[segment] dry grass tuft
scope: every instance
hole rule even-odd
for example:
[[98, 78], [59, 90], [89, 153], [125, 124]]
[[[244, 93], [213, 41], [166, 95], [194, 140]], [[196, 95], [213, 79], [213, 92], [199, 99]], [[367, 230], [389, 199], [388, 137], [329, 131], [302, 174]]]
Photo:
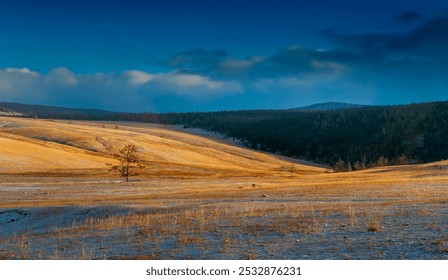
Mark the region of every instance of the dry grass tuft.
[[370, 217], [368, 218], [367, 223], [367, 230], [371, 232], [373, 232], [380, 231], [382, 226], [382, 218], [378, 215], [374, 215], [376, 216]]
[[354, 207], [350, 205], [348, 211], [349, 221], [349, 225], [351, 226], [355, 226], [359, 223], [358, 222], [356, 215], [355, 209]]

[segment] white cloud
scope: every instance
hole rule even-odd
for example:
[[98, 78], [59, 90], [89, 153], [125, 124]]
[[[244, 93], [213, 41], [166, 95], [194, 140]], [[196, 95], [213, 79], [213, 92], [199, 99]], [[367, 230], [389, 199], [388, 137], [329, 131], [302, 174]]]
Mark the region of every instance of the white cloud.
[[142, 71], [134, 70], [128, 70], [123, 73], [124, 76], [128, 79], [129, 83], [133, 85], [138, 86], [142, 85], [150, 81], [154, 78], [154, 75]]
[[[218, 80], [202, 74], [172, 71], [167, 73], [151, 73], [139, 70], [127, 70], [120, 73], [109, 73], [77, 74], [64, 67], [55, 68], [47, 73], [39, 73], [26, 68], [12, 68], [0, 69], [0, 101], [5, 101], [53, 105], [73, 107], [92, 107], [120, 111], [147, 111], [155, 108], [162, 111], [171, 108], [186, 108], [180, 110], [189, 110], [191, 104], [203, 104], [205, 110], [210, 103], [220, 108], [228, 108], [227, 100], [249, 102], [260, 104], [264, 107], [275, 106], [290, 107], [298, 104], [328, 101], [348, 101], [362, 103], [373, 103], [378, 94], [374, 85], [364, 84], [352, 78], [353, 71], [337, 63], [310, 61], [315, 68], [333, 69], [330, 71], [321, 71], [291, 75], [283, 75], [272, 77], [254, 79], [247, 78]], [[242, 71], [248, 67], [256, 67], [257, 63], [264, 63], [265, 57], [253, 57], [247, 60], [227, 60], [227, 67]]]
[[184, 74], [172, 72], [165, 74], [157, 74], [152, 81], [147, 84], [148, 88], [157, 91], [161, 91], [167, 93], [174, 93], [180, 95], [187, 95], [205, 97], [212, 97], [218, 95], [239, 93], [243, 91], [243, 87], [239, 83], [230, 81], [215, 81], [203, 76], [194, 74]]
[[88, 106], [120, 110], [124, 108], [128, 109], [133, 106], [142, 108], [155, 97], [161, 95], [180, 95], [193, 100], [197, 98], [202, 99], [244, 92], [241, 83], [230, 81], [217, 81], [203, 75], [172, 72], [168, 73], [152, 73], [136, 70], [128, 70], [118, 74], [113, 73], [76, 74], [64, 67], [58, 67], [45, 74], [38, 73], [25, 68], [12, 68], [0, 69], [0, 100], [17, 102], [54, 104], [68, 106]]
[[73, 73], [68, 69], [64, 67], [60, 67], [58, 68], [52, 69], [48, 74], [44, 76], [44, 83], [50, 87], [59, 88], [69, 87], [78, 85], [79, 81], [75, 74]]
[[13, 98], [18, 95], [20, 96], [39, 95], [40, 91], [39, 92], [40, 87], [39, 84], [41, 80], [41, 76], [39, 73], [31, 71], [27, 68], [7, 68], [0, 71], [0, 97], [3, 99]]
[[32, 75], [38, 75], [38, 73], [36, 72], [34, 72], [27, 68], [6, 68], [5, 71], [11, 73], [29, 74]]
[[205, 77], [197, 75], [187, 74], [171, 74], [167, 75], [160, 75], [158, 80], [164, 82], [169, 85], [174, 87], [172, 88], [181, 91], [184, 89], [188, 90], [191, 89], [197, 89], [199, 88], [214, 91], [219, 90], [223, 85], [223, 83], [219, 82], [212, 81]]

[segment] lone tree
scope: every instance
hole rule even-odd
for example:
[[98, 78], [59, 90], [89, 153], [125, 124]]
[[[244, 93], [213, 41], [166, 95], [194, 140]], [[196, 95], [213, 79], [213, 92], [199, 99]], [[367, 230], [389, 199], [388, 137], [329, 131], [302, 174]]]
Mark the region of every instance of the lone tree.
[[106, 164], [111, 167], [110, 172], [115, 172], [119, 173], [121, 177], [125, 179], [128, 183], [130, 176], [139, 175], [133, 171], [137, 168], [140, 169], [144, 168], [144, 166], [140, 164], [141, 160], [139, 157], [139, 153], [141, 152], [141, 148], [137, 147], [138, 146], [132, 144], [128, 144], [123, 148], [116, 154], [113, 156], [119, 161], [119, 165]]

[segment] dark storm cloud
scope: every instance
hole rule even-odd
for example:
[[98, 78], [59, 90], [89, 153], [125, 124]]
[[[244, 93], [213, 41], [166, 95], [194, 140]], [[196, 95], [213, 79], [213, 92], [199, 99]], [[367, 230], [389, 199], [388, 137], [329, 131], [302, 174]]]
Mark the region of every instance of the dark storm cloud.
[[195, 74], [205, 75], [218, 79], [231, 79], [244, 80], [262, 78], [269, 78], [282, 77], [306, 73], [315, 73], [330, 72], [334, 70], [334, 66], [332, 60], [337, 60], [336, 57], [351, 56], [351, 53], [340, 50], [329, 52], [305, 48], [295, 45], [291, 45], [280, 49], [271, 56], [261, 55], [254, 55], [249, 57], [241, 58], [232, 57], [224, 50], [219, 51], [191, 50], [180, 53], [165, 61], [157, 63], [160, 65], [168, 66], [173, 69], [178, 73]]
[[339, 77], [344, 76], [350, 79], [358, 79], [363, 82], [376, 81], [381, 81], [393, 78], [404, 82], [418, 78], [430, 80], [448, 72], [448, 55], [444, 47], [448, 45], [448, 13], [426, 21], [419, 26], [407, 32], [401, 33], [380, 33], [350, 34], [338, 33], [333, 30], [327, 30], [322, 34], [333, 43], [333, 48], [323, 49], [308, 48], [296, 45], [285, 47], [270, 55], [254, 55], [242, 58], [235, 57], [224, 50], [211, 51], [203, 49], [188, 50], [177, 54], [160, 63], [179, 74], [198, 75], [218, 81], [237, 81], [247, 85], [259, 80], [280, 79], [291, 77], [317, 77], [328, 76]]
[[218, 64], [229, 56], [226, 50], [217, 50], [211, 51], [203, 49], [194, 49], [192, 50], [188, 50], [175, 55], [169, 60], [162, 63], [168, 66], [182, 70], [201, 71], [208, 71], [217, 67]]
[[402, 24], [407, 24], [418, 21], [423, 20], [423, 16], [419, 13], [414, 11], [405, 11], [394, 16], [393, 19], [395, 21]]
[[376, 102], [391, 103], [398, 103], [404, 97], [415, 102], [419, 102], [431, 100], [446, 100], [446, 89], [448, 85], [446, 77], [448, 73], [448, 55], [444, 47], [448, 45], [448, 14], [445, 13], [424, 22], [419, 26], [407, 32], [399, 33], [382, 33], [348, 34], [338, 33], [332, 30], [326, 31], [325, 36], [334, 44], [335, 48], [319, 54], [319, 60], [335, 62], [349, 69], [350, 74], [346, 76], [360, 84], [368, 85], [377, 92]]
[[[282, 48], [272, 55], [255, 55], [244, 58], [237, 58], [232, 56], [225, 50], [210, 51], [203, 49], [188, 50], [175, 55], [169, 59], [158, 63], [182, 73], [199, 74], [208, 76], [218, 79], [250, 79], [283, 77], [307, 73], [309, 74], [330, 73], [340, 70], [342, 66], [373, 67], [377, 66], [398, 67], [406, 67], [416, 65], [424, 65], [429, 68], [442, 67], [446, 71], [446, 67], [440, 65], [448, 61], [448, 55], [443, 46], [448, 45], [448, 12], [438, 17], [428, 20], [421, 25], [406, 33], [385, 33], [351, 34], [338, 33], [330, 29], [321, 33], [333, 43], [333, 49], [313, 49], [294, 45]], [[409, 12], [406, 17], [413, 17]], [[402, 14], [404, 19], [406, 14]]]
[[396, 34], [392, 35], [386, 34], [359, 34], [351, 35], [326, 32], [325, 34], [334, 44], [336, 48], [322, 55], [322, 58], [326, 58], [342, 63], [377, 63], [383, 61], [392, 50], [397, 47], [404, 38], [400, 35]]
[[437, 18], [431, 20], [427, 22], [422, 26], [409, 33], [403, 40], [397, 42], [397, 44], [393, 46], [394, 50], [403, 51], [407, 50], [417, 52], [429, 56], [438, 56], [442, 55], [446, 58], [446, 51], [444, 47], [448, 42], [448, 12], [446, 14]]
[[[273, 96], [277, 93], [292, 98], [314, 100], [355, 100], [359, 103], [377, 102], [386, 104], [404, 102], [418, 102], [430, 100], [440, 100], [446, 98], [448, 52], [444, 49], [448, 44], [448, 14], [442, 14], [437, 17], [424, 21], [418, 26], [406, 32], [376, 33], [372, 32], [361, 34], [339, 32], [329, 29], [321, 34], [332, 43], [323, 48], [315, 48], [293, 45], [280, 48], [275, 53], [253, 53], [245, 57], [237, 57], [224, 50], [193, 49], [181, 52], [165, 60], [151, 63], [167, 67], [174, 78], [163, 76], [152, 78], [150, 84], [157, 85], [157, 79], [163, 79], [165, 88], [172, 84], [181, 83], [183, 87], [189, 84], [191, 89], [188, 94], [201, 90], [205, 93], [213, 88], [216, 95], [230, 89], [236, 93], [247, 93], [258, 94], [262, 97]], [[180, 87], [170, 86], [170, 91], [181, 92]], [[242, 94], [241, 101], [250, 96]]]
[[438, 63], [446, 60], [448, 56], [443, 46], [448, 45], [448, 13], [427, 21], [422, 25], [406, 33], [394, 34], [357, 34], [353, 35], [339, 34], [332, 31], [327, 31], [323, 34], [328, 38], [340, 49], [337, 53], [333, 51], [333, 57], [327, 56], [341, 63], [351, 63], [355, 62], [362, 63], [378, 63], [388, 61], [406, 60], [409, 61], [424, 61]]

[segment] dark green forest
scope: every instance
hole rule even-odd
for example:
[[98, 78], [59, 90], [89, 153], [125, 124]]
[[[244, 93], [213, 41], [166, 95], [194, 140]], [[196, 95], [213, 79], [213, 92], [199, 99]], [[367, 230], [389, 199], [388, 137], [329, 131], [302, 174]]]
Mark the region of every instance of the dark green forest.
[[38, 113], [39, 117], [82, 119], [135, 121], [164, 124], [181, 125], [185, 127], [199, 128], [219, 133], [253, 149], [260, 150], [329, 165], [337, 171], [357, 170], [375, 166], [421, 163], [448, 159], [448, 102], [427, 103], [395, 106], [374, 106], [333, 110], [262, 110], [174, 113], [122, 113], [94, 114], [90, 111], [84, 115], [78, 113], [69, 115], [59, 112], [52, 114], [47, 110], [46, 114]]
[[203, 129], [216, 132], [238, 141], [248, 147], [255, 149], [312, 161], [333, 166], [338, 171], [362, 169], [373, 166], [421, 163], [435, 161], [448, 158], [448, 102], [429, 103], [395, 106], [377, 106], [325, 111], [265, 110], [181, 113], [150, 114], [124, 114], [115, 117], [121, 119], [166, 124], [174, 124]]

